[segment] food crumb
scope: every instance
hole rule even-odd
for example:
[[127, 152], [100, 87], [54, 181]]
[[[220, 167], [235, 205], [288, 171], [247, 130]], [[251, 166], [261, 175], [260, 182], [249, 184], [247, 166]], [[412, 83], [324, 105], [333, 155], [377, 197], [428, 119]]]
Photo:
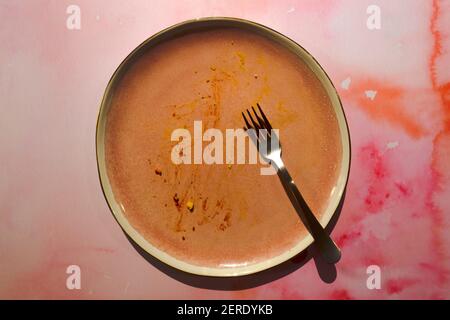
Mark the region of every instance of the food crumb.
[[238, 56], [241, 67], [244, 67], [245, 63], [245, 56], [244, 54], [240, 52], [236, 52], [237, 57]]
[[176, 192], [175, 195], [174, 194], [173, 199], [177, 208], [178, 207], [180, 206], [179, 200], [180, 202], [180, 200]]
[[258, 79], [258, 75], [256, 74], [254, 74], [254, 78], [257, 79]]
[[194, 204], [192, 200], [189, 200], [186, 204], [187, 209], [191, 212], [194, 210]]
[[182, 239], [183, 241], [187, 239], [183, 236]]
[[162, 171], [159, 169], [155, 169], [155, 174], [161, 176], [162, 176]]
[[232, 167], [232, 164], [228, 164], [227, 167], [229, 169], [233, 168]]

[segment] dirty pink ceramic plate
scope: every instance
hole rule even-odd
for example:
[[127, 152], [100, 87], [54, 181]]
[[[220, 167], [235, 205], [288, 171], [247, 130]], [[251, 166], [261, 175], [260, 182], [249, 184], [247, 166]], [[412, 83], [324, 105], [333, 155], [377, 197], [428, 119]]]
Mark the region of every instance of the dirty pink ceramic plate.
[[[229, 18], [207, 18], [180, 23], [152, 36], [138, 47], [121, 63], [108, 84], [100, 109], [97, 128], [97, 158], [101, 184], [107, 201], [115, 217], [125, 232], [148, 253], [171, 266], [190, 273], [213, 276], [237, 276], [257, 272], [282, 263], [305, 249], [313, 241], [292, 207], [276, 175], [261, 175], [262, 164], [238, 163], [235, 155], [231, 164], [175, 164], [172, 155], [180, 139], [173, 139], [175, 130], [182, 129], [194, 139], [195, 123], [201, 122], [201, 135], [208, 129], [216, 129], [222, 140], [216, 143], [222, 150], [216, 158], [225, 162], [228, 152], [226, 130], [243, 128], [242, 111], [259, 102], [279, 132], [283, 147], [283, 158], [306, 200], [323, 226], [327, 225], [335, 211], [344, 192], [349, 172], [350, 144], [346, 121], [338, 95], [327, 75], [310, 54], [290, 39], [264, 26], [248, 21]], [[181, 151], [184, 157], [193, 157], [195, 145]], [[206, 146], [212, 141], [203, 141], [201, 153], [204, 157]], [[249, 154], [253, 146], [247, 145]]]

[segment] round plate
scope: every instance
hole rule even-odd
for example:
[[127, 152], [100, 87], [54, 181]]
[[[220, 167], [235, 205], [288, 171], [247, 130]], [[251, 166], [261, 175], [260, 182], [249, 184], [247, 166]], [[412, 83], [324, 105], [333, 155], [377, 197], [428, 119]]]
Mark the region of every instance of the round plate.
[[315, 59], [302, 47], [287, 37], [263, 25], [241, 19], [213, 17], [187, 21], [170, 27], [150, 37], [130, 53], [119, 66], [111, 78], [106, 88], [101, 104], [97, 121], [96, 138], [96, 147], [98, 171], [102, 189], [108, 204], [114, 216], [124, 231], [128, 235], [144, 250], [161, 261], [173, 267], [186, 272], [199, 275], [225, 277], [246, 275], [264, 270], [279, 264], [291, 258], [304, 250], [313, 242], [313, 238], [309, 234], [290, 249], [275, 257], [257, 263], [235, 267], [204, 267], [188, 263], [172, 256], [154, 246], [149, 242], [129, 223], [120, 205], [115, 199], [107, 173], [105, 159], [105, 131], [107, 116], [112, 96], [119, 80], [126, 70], [128, 65], [150, 47], [178, 35], [197, 30], [221, 27], [235, 27], [261, 34], [284, 46], [293, 52], [309, 66], [326, 90], [336, 115], [339, 127], [342, 145], [342, 159], [335, 189], [320, 222], [324, 227], [328, 224], [336, 210], [343, 195], [348, 179], [350, 164], [350, 141], [348, 128], [341, 102], [337, 93], [330, 79]]

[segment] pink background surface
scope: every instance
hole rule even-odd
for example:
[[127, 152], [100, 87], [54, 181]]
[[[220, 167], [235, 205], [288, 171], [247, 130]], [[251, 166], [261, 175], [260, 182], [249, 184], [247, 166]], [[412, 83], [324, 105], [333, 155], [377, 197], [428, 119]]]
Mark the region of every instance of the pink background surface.
[[[326, 299], [366, 298], [450, 298], [449, 224], [450, 200], [450, 1], [225, 1], [0, 1], [0, 298], [264, 298], [287, 299], [317, 298]], [[337, 266], [337, 279], [330, 285], [320, 280], [313, 260], [281, 279], [248, 290], [226, 291], [197, 288], [169, 277], [142, 258], [130, 244], [111, 215], [102, 194], [97, 175], [95, 153], [95, 126], [99, 103], [111, 74], [126, 55], [146, 38], [165, 27], [184, 20], [205, 16], [235, 16], [260, 22], [277, 30], [296, 40], [314, 55], [328, 72], [341, 95], [350, 126], [353, 150], [352, 167], [344, 208], [332, 236], [343, 249], [343, 257]], [[67, 290], [66, 285], [66, 267], [72, 264], [80, 265], [82, 274], [82, 290]], [[66, 25], [66, 7], [75, 3], [81, 7], [81, 30], [67, 30]], [[366, 29], [366, 8], [370, 3], [381, 7], [381, 30]], [[373, 264], [380, 265], [382, 280], [381, 290], [368, 290], [366, 268]], [[376, 91], [375, 97], [368, 98], [365, 91]]]

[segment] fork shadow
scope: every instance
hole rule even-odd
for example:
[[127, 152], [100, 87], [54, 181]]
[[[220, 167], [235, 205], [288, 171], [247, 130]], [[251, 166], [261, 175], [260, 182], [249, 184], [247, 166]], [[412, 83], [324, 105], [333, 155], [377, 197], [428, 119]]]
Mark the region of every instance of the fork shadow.
[[[194, 287], [213, 290], [243, 290], [252, 288], [263, 285], [281, 278], [301, 268], [313, 258], [319, 277], [326, 283], [330, 283], [334, 282], [337, 276], [337, 271], [335, 265], [325, 262], [322, 258], [313, 242], [308, 248], [287, 261], [271, 268], [257, 273], [243, 276], [233, 277], [215, 277], [195, 275], [177, 269], [165, 264], [149, 254], [137, 244], [125, 233], [128, 240], [139, 254], [150, 264], [173, 279]], [[336, 210], [333, 215], [325, 230], [330, 234], [337, 222], [341, 213], [345, 198], [346, 190], [345, 190]]]

